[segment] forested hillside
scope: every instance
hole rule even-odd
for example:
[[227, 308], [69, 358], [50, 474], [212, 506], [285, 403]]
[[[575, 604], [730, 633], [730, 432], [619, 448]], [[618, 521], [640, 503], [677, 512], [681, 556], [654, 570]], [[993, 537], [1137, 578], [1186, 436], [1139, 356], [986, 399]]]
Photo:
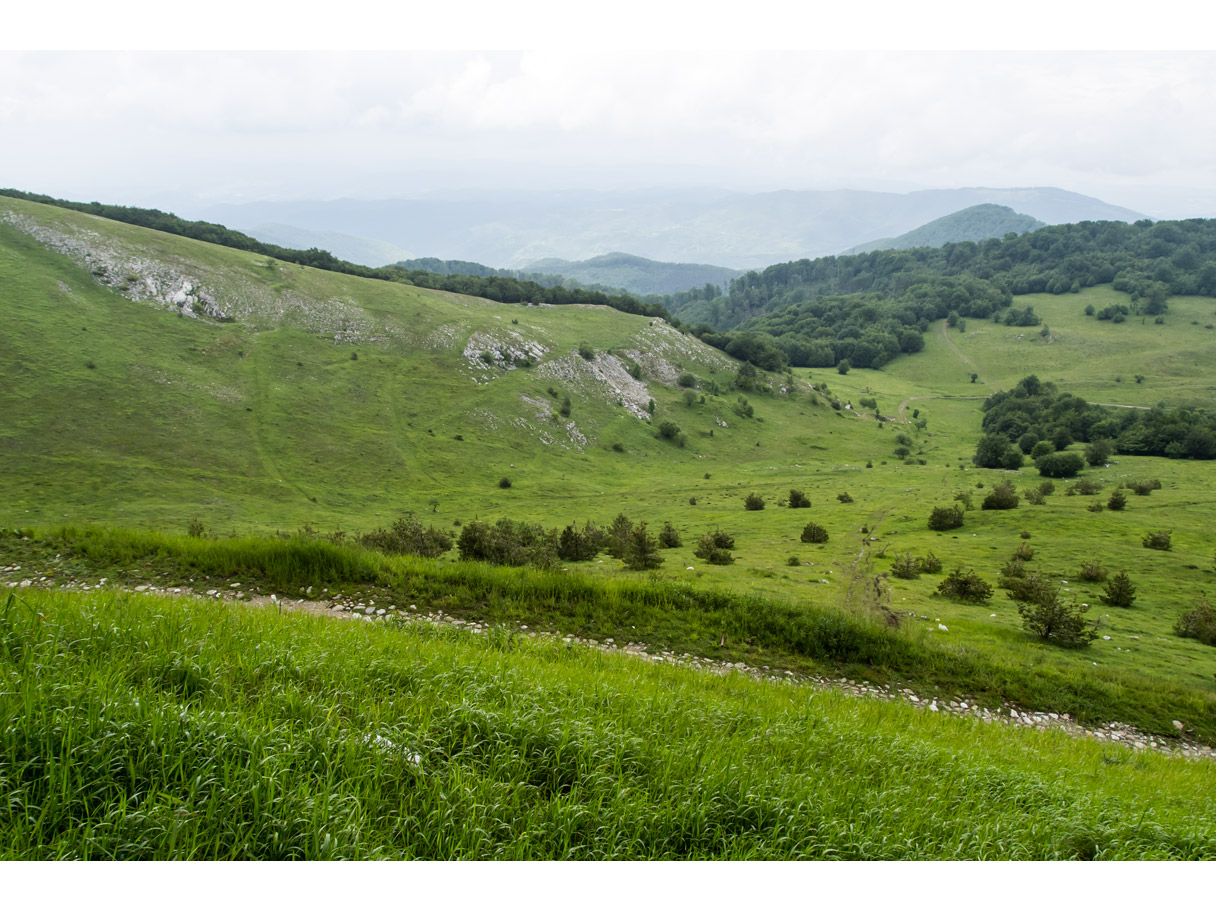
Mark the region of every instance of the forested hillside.
[[880, 239], [842, 251], [844, 255], [852, 255], [887, 249], [903, 250], [919, 247], [935, 247], [967, 241], [979, 242], [993, 238], [1001, 238], [1010, 233], [1021, 234], [1043, 227], [1045, 223], [1031, 216], [1015, 212], [1011, 207], [988, 203], [970, 207], [932, 221], [897, 237]]

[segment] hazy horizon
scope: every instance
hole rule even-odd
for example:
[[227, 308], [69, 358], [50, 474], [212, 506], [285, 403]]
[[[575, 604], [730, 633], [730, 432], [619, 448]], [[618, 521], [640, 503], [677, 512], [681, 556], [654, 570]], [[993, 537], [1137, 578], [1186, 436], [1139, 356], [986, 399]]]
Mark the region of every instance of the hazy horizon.
[[62, 197], [187, 210], [247, 201], [407, 198], [472, 190], [516, 192], [706, 188], [752, 193], [784, 190], [855, 189], [894, 192], [965, 187], [1058, 187], [1161, 218], [1216, 216], [1216, 174], [1210, 166], [1216, 117], [1207, 99], [1216, 74], [1216, 54], [1205, 52], [715, 52], [6, 52], [0, 53], [0, 128], [8, 140], [0, 154], [0, 183]]

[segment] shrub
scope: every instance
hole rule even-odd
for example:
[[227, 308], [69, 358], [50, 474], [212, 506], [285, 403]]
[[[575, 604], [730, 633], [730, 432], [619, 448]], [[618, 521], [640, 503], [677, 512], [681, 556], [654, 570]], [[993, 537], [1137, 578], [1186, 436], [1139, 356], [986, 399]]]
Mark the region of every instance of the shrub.
[[1027, 502], [1033, 505], [1043, 505], [1045, 501], [1044, 495], [1036, 488], [1023, 488], [1022, 495]]
[[389, 530], [379, 529], [360, 536], [360, 544], [390, 554], [407, 554], [426, 557], [437, 557], [451, 549], [453, 545], [453, 539], [448, 533], [432, 526], [424, 530], [419, 520], [411, 513], [395, 522]]
[[1097, 636], [1097, 622], [1088, 620], [1085, 615], [1087, 610], [1074, 599], [1067, 603], [1062, 601], [1057, 587], [1050, 584], [1044, 584], [1024, 597], [1016, 599], [1017, 610], [1023, 621], [1023, 628], [1044, 640], [1068, 648], [1080, 648], [1088, 646]]
[[1172, 545], [1171, 540], [1172, 530], [1160, 530], [1146, 533], [1142, 539], [1142, 543], [1143, 547], [1155, 550], [1168, 551], [1172, 549]]
[[571, 413], [571, 401], [568, 395], [564, 398], [561, 406], [558, 412], [564, 417], [569, 417]]
[[1109, 572], [1103, 567], [1098, 559], [1093, 559], [1088, 561], [1083, 561], [1077, 575], [1082, 581], [1097, 582], [1106, 580]]
[[1194, 638], [1209, 646], [1216, 646], [1216, 612], [1204, 596], [1199, 603], [1191, 610], [1182, 614], [1178, 619], [1173, 628], [1175, 635], [1186, 638]]
[[1056, 478], [1073, 477], [1084, 468], [1084, 461], [1081, 456], [1075, 453], [1063, 452], [1057, 452], [1040, 456], [1035, 459], [1036, 468], [1042, 476]]
[[557, 563], [557, 550], [559, 539], [556, 530], [547, 530], [537, 524], [517, 523], [508, 519], [500, 519], [492, 526], [475, 520], [464, 525], [457, 543], [462, 560], [478, 560], [511, 566], [521, 566], [529, 564], [541, 567], [550, 567]]
[[1159, 480], [1153, 479], [1151, 480], [1141, 480], [1128, 482], [1127, 484], [1136, 495], [1143, 496], [1148, 496], [1154, 490], [1158, 490], [1162, 487]]
[[678, 424], [670, 420], [663, 420], [658, 427], [658, 434], [660, 438], [673, 441], [682, 446], [686, 439], [682, 432]]
[[940, 560], [930, 551], [925, 554], [919, 561], [919, 568], [921, 573], [928, 574], [935, 574], [941, 572], [942, 564]]
[[851, 368], [851, 365], [848, 359], [841, 359], [838, 363], [836, 367], [839, 374], [844, 375], [848, 373]]
[[795, 489], [791, 489], [789, 494], [788, 505], [791, 508], [808, 508], [812, 505], [809, 499], [802, 491]]
[[1117, 488], [1112, 492], [1106, 506], [1111, 510], [1116, 511], [1121, 511], [1126, 507], [1127, 501], [1127, 497], [1122, 488]]
[[1091, 512], [1100, 512], [1104, 510], [1104, 505], [1099, 501], [1093, 501], [1087, 506], [1087, 510]]
[[1021, 541], [1013, 555], [1013, 559], [1027, 562], [1032, 560], [1035, 552], [1031, 546], [1025, 541]]
[[1053, 482], [1049, 480], [1044, 480], [1038, 486], [1038, 492], [1045, 497], [1054, 493], [1055, 487]]
[[988, 601], [992, 594], [992, 587], [978, 576], [973, 570], [964, 571], [960, 568], [951, 571], [947, 578], [941, 581], [937, 589], [938, 593], [946, 597], [966, 602], [981, 603]]
[[838, 493], [837, 498], [838, 502], [845, 504], [852, 503], [853, 499], [847, 492], [843, 492], [839, 494]]
[[1095, 479], [1082, 478], [1075, 482], [1066, 489], [1066, 496], [1072, 496], [1079, 494], [1088, 496], [1094, 495], [1100, 492], [1102, 487], [1101, 483]]
[[984, 499], [981, 506], [983, 510], [1004, 510], [1016, 508], [1019, 502], [1019, 498], [1012, 482], [1007, 479], [997, 484]]
[[961, 527], [964, 519], [962, 506], [944, 507], [946, 506], [934, 507], [928, 521], [928, 528], [935, 531], [945, 531]]
[[745, 509], [749, 511], [756, 511], [763, 510], [765, 506], [763, 498], [759, 494], [752, 492], [745, 496]]
[[801, 533], [801, 541], [805, 543], [826, 543], [829, 539], [829, 533], [821, 526], [813, 522], [808, 522]]
[[697, 499], [694, 495], [689, 498], [689, 506], [697, 506]]
[[655, 569], [664, 563], [664, 559], [658, 553], [658, 545], [654, 537], [648, 533], [646, 522], [641, 522], [630, 534], [623, 559], [626, 567], [636, 571]]
[[859, 397], [859, 403], [861, 407], [877, 410], [878, 406], [876, 398], [870, 397]]
[[205, 527], [200, 518], [196, 517], [189, 522], [187, 529], [187, 533], [189, 537], [196, 538], [201, 538], [205, 536]]
[[678, 380], [679, 386], [685, 388], [692, 388], [696, 386], [697, 380], [695, 376], [688, 372], [681, 374]]
[[698, 400], [697, 394], [692, 390], [689, 389], [684, 391], [682, 399], [685, 406], [690, 408], [696, 404]]
[[1131, 582], [1126, 572], [1122, 569], [1107, 582], [1104, 593], [1101, 597], [1103, 602], [1109, 605], [1119, 607], [1131, 607], [1135, 599], [1136, 588]]
[[502, 489], [507, 489], [512, 487], [512, 483], [509, 477], [504, 476], [499, 480], [498, 485]]
[[973, 504], [972, 493], [968, 490], [954, 493], [954, 501], [962, 506], [964, 510], [969, 511], [973, 509]]
[[906, 579], [914, 579], [918, 577], [921, 571], [919, 563], [909, 551], [896, 557], [892, 563], [891, 570], [891, 574], [897, 578]]
[[734, 541], [733, 537], [719, 530], [706, 533], [700, 538], [694, 551], [694, 555], [716, 565], [726, 565], [733, 562], [734, 558], [730, 551], [734, 546]]
[[665, 522], [663, 529], [659, 533], [658, 539], [660, 547], [665, 548], [674, 548], [681, 547], [682, 541], [678, 531], [670, 522]]
[[788, 557], [786, 562], [788, 566], [796, 567], [801, 565], [801, 560], [797, 555], [792, 555]]
[[578, 352], [581, 357], [588, 361], [594, 360], [595, 355], [595, 350], [588, 342], [580, 342], [578, 348]]

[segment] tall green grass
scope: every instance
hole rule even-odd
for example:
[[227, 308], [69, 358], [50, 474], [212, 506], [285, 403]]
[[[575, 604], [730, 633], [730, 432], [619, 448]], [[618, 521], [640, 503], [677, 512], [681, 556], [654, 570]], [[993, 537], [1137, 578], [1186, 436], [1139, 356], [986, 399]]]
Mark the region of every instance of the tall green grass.
[[189, 598], [29, 591], [0, 609], [0, 857], [33, 859], [544, 858], [1216, 858], [1216, 767], [1043, 733], [1019, 731], [788, 686], [651, 665], [560, 643], [418, 625], [374, 625], [268, 612]]
[[829, 605], [797, 604], [650, 578], [632, 579], [588, 577], [577, 573], [389, 556], [313, 537], [211, 539], [102, 528], [63, 528], [34, 543], [0, 538], [0, 556], [36, 558], [40, 548], [59, 555], [61, 571], [142, 581], [156, 575], [173, 583], [238, 580], [246, 586], [295, 595], [311, 587], [364, 595], [377, 592], [401, 605], [414, 604], [471, 619], [518, 624], [580, 636], [642, 642], [659, 649], [800, 672], [830, 672], [947, 695], [959, 695], [995, 707], [1007, 701], [1026, 709], [1067, 713], [1085, 723], [1123, 722], [1168, 738], [1176, 735], [1174, 720], [1184, 720], [1205, 743], [1216, 743], [1216, 695], [1121, 670], [1041, 663], [1027, 665], [996, 650], [953, 644], [893, 628], [868, 616], [848, 613]]

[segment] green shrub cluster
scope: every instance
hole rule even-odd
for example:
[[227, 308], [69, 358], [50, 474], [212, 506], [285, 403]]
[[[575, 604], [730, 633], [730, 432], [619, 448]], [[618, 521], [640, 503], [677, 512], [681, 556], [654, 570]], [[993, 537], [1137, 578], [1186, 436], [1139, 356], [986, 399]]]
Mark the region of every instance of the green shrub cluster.
[[412, 513], [395, 521], [388, 531], [380, 527], [359, 537], [360, 544], [388, 554], [407, 554], [434, 558], [450, 550], [453, 545], [453, 539], [448, 533], [433, 526], [424, 529], [420, 521]]
[[542, 525], [515, 521], [504, 518], [492, 525], [478, 521], [471, 521], [463, 526], [457, 545], [462, 560], [476, 560], [500, 565], [549, 567], [557, 564], [559, 536], [556, 530], [546, 529]]
[[733, 563], [734, 557], [730, 552], [735, 546], [734, 538], [720, 529], [705, 533], [700, 539], [694, 551], [695, 556], [715, 565], [727, 565]]
[[928, 521], [928, 528], [935, 531], [946, 531], [961, 527], [964, 520], [964, 512], [961, 504], [949, 507], [941, 506], [933, 508]]
[[960, 568], [950, 571], [946, 578], [939, 583], [937, 592], [946, 597], [961, 601], [976, 603], [983, 603], [990, 599], [993, 591], [991, 585], [984, 581], [972, 570], [964, 571]]

